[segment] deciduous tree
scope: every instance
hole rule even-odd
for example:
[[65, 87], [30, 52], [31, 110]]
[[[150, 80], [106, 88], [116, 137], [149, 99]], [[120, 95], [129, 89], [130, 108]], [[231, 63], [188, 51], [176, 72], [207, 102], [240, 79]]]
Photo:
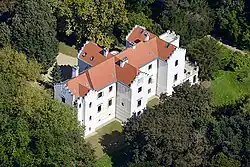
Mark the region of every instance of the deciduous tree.
[[190, 87], [190, 85], [186, 84], [185, 85], [176, 87], [172, 97], [170, 97], [162, 94], [160, 104], [152, 109], [148, 109], [141, 115], [137, 117], [135, 116], [129, 119], [124, 128], [124, 133], [126, 142], [129, 148], [130, 153], [133, 157], [133, 161], [137, 163], [147, 161], [156, 161], [159, 165], [196, 166], [206, 163], [206, 156], [210, 149], [210, 147], [204, 135], [206, 124], [213, 119], [211, 119], [211, 113], [212, 111], [210, 101], [210, 97], [207, 97], [208, 92], [199, 86]]
[[0, 125], [1, 129], [0, 138], [0, 164], [3, 166], [84, 166], [91, 167], [94, 163], [94, 157], [93, 152], [89, 145], [86, 144], [83, 137], [84, 133], [84, 128], [79, 125], [76, 116], [76, 111], [72, 108], [60, 103], [59, 101], [53, 100], [49, 93], [35, 82], [40, 73], [38, 64], [33, 61], [27, 61], [24, 55], [17, 52], [8, 47], [0, 50], [0, 80]]
[[49, 68], [54, 62], [57, 55], [58, 49], [58, 42], [56, 38], [56, 19], [53, 15], [51, 8], [47, 0], [22, 0], [20, 4], [15, 9], [15, 15], [12, 21], [12, 43], [16, 49], [23, 52], [30, 58], [34, 58], [46, 68]]

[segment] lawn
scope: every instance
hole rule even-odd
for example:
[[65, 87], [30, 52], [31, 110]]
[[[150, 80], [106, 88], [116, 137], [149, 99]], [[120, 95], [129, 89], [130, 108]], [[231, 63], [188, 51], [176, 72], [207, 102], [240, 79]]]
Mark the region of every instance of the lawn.
[[[95, 154], [97, 158], [97, 161], [96, 166], [104, 167], [108, 167], [112, 166], [112, 163], [118, 159], [120, 158], [113, 155], [114, 154], [125, 147], [124, 140], [124, 139], [121, 133], [122, 131], [122, 127], [119, 121], [114, 121], [109, 124], [97, 130], [97, 134], [93, 136], [87, 138], [86, 141], [90, 143], [95, 151]], [[115, 157], [116, 159], [113, 158]]]
[[74, 47], [69, 46], [62, 42], [60, 42], [59, 45], [59, 52], [72, 57], [77, 57], [78, 52], [77, 51]]
[[156, 105], [159, 104], [159, 98], [157, 97], [156, 97], [152, 98], [152, 99], [148, 101], [147, 106], [147, 107], [151, 108]]
[[216, 73], [216, 77], [212, 82], [212, 87], [213, 99], [213, 103], [216, 105], [228, 104], [233, 103], [238, 99], [247, 94], [249, 94], [250, 90], [250, 76], [247, 78], [242, 82], [237, 81], [235, 72], [225, 71], [218, 71], [217, 75]]

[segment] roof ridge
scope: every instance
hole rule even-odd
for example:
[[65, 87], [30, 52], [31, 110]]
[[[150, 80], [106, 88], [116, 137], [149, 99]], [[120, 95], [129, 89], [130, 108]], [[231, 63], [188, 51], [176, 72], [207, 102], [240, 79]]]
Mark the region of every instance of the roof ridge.
[[89, 83], [89, 86], [92, 90], [93, 88], [93, 86], [89, 73], [88, 69], [86, 72], [86, 76]]

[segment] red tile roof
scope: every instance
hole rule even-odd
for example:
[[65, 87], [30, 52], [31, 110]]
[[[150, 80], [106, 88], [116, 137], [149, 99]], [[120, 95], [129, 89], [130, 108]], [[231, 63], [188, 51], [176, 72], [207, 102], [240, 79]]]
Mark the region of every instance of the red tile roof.
[[92, 66], [94, 66], [114, 56], [115, 55], [113, 55], [109, 52], [107, 56], [104, 56], [103, 53], [103, 49], [96, 44], [92, 42], [86, 42], [86, 43], [83, 48], [80, 52], [79, 55], [78, 55], [81, 60], [85, 60], [84, 61]]
[[[91, 90], [99, 90], [105, 87], [114, 82], [119, 81], [127, 85], [129, 85], [139, 73], [139, 68], [153, 60], [159, 58], [163, 60], [167, 60], [169, 56], [173, 53], [176, 48], [174, 45], [167, 43], [154, 35], [150, 33], [150, 37], [149, 41], [144, 41], [142, 40], [133, 47], [125, 49], [125, 50], [115, 56], [109, 53], [107, 57], [102, 55], [102, 48], [92, 42], [86, 43], [79, 55], [79, 59], [80, 58], [88, 63], [93, 66], [78, 76], [67, 81], [66, 84], [70, 91], [72, 93], [76, 96], [83, 96], [87, 94]], [[133, 30], [128, 37], [128, 40], [134, 41], [133, 40], [141, 39], [145, 36], [140, 33], [143, 29], [139, 27], [133, 29]], [[119, 66], [119, 62], [124, 58], [128, 58], [128, 62], [123, 67]], [[92, 55], [94, 58], [91, 62], [90, 58]], [[86, 52], [85, 56], [82, 55]]]
[[145, 39], [145, 33], [148, 33], [149, 35], [149, 39], [151, 39], [157, 36], [149, 32], [141, 27], [135, 27], [128, 36], [127, 39], [128, 41], [137, 43], [141, 41], [144, 41]]
[[134, 50], [133, 47], [128, 48], [122, 52], [115, 56], [117, 57], [121, 59], [122, 59], [125, 57], [129, 58], [128, 59], [128, 63], [137, 68], [139, 68], [151, 61], [159, 57], [160, 58], [163, 60], [167, 60], [170, 55], [172, 54], [175, 49], [175, 46], [170, 44], [171, 45], [167, 45], [167, 43], [157, 37], [155, 37], [150, 40], [146, 42], [141, 42], [137, 44], [136, 45]]
[[97, 90], [99, 90], [114, 82], [119, 81], [127, 85], [131, 84], [131, 83], [137, 75], [138, 75], [139, 71], [138, 69], [129, 64], [125, 63], [124, 67], [120, 67], [118, 63], [121, 60], [115, 57], [113, 57], [103, 62], [98, 65], [91, 68], [78, 76], [67, 81], [66, 84], [70, 91], [72, 93], [76, 96], [83, 96], [87, 94], [90, 89]]

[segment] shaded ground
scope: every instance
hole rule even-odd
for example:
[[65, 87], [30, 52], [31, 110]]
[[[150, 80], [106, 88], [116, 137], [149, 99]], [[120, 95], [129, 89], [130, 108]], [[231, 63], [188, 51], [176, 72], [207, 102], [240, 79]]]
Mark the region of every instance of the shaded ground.
[[114, 121], [109, 124], [97, 130], [97, 134], [93, 136], [86, 138], [86, 141], [90, 143], [95, 151], [95, 156], [96, 154], [98, 160], [97, 164], [102, 162], [108, 165], [102, 167], [109, 167], [108, 161], [109, 162], [110, 162], [109, 157], [110, 157], [113, 164], [113, 166], [122, 166], [125, 162], [123, 161], [127, 158], [124, 158], [124, 150], [122, 149], [125, 149], [124, 138], [121, 132], [122, 132], [122, 127], [119, 121]]
[[147, 104], [147, 107], [151, 108], [156, 105], [159, 104], [159, 98], [157, 97], [153, 97], [155, 98], [150, 99]]

